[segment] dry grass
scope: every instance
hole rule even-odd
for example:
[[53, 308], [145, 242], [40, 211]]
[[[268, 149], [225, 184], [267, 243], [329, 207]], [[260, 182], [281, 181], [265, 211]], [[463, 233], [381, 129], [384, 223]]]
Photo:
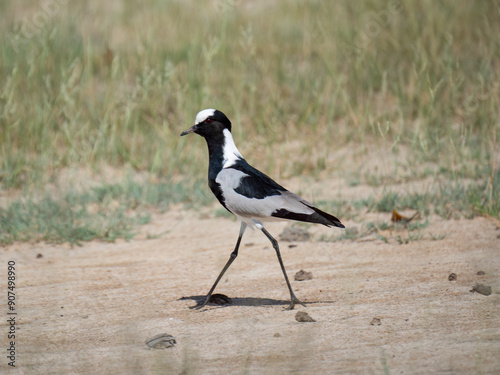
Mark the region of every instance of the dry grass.
[[[90, 168], [101, 174], [102, 164], [134, 173], [146, 173], [166, 183], [180, 180], [192, 187], [205, 175], [206, 151], [201, 139], [180, 140], [179, 133], [192, 123], [195, 115], [202, 108], [215, 107], [225, 112], [234, 122], [234, 134], [246, 157], [273, 177], [286, 178], [297, 174], [323, 178], [347, 176], [356, 182], [373, 184], [401, 177], [393, 171], [404, 168], [412, 178], [444, 175], [455, 183], [471, 178], [486, 188], [479, 200], [487, 206], [486, 213], [498, 215], [498, 179], [493, 178], [498, 165], [500, 79], [498, 75], [500, 56], [500, 6], [498, 2], [434, 2], [402, 3], [395, 1], [339, 2], [250, 2], [223, 0], [207, 2], [183, 1], [128, 3], [81, 2], [51, 1], [5, 2], [0, 5], [0, 183], [3, 189], [16, 189], [15, 195], [26, 196], [53, 184], [62, 168]], [[388, 173], [371, 170], [356, 174], [373, 151], [392, 154]], [[347, 156], [339, 160], [339, 151]]]

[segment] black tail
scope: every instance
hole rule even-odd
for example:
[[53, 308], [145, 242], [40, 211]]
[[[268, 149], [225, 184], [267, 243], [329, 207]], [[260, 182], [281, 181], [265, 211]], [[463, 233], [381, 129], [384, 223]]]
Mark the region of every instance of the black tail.
[[339, 219], [313, 206], [307, 205], [310, 208], [315, 212], [311, 214], [297, 213], [282, 209], [276, 211], [271, 215], [274, 217], [299, 221], [306, 222], [317, 223], [322, 224], [329, 227], [333, 226], [341, 228], [345, 228], [345, 226], [341, 223]]
[[[314, 217], [316, 213], [321, 219], [320, 220], [322, 221], [316, 221], [329, 227], [333, 226], [341, 228], [345, 228], [345, 226], [341, 223], [339, 219], [334, 216], [319, 209], [315, 207], [313, 207], [309, 206], [315, 211]], [[329, 222], [327, 223], [323, 222], [325, 221]]]

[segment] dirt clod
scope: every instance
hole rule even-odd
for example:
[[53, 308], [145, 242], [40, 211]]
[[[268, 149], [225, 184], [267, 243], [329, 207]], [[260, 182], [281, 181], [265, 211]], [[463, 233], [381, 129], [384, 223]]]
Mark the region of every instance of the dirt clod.
[[281, 334], [280, 333], [276, 333], [272, 336], [275, 337], [281, 337]]
[[477, 275], [480, 276], [485, 275], [485, 272], [481, 270], [477, 272]]
[[308, 313], [301, 311], [300, 311], [296, 313], [295, 317], [296, 321], [301, 322], [317, 322], [311, 317], [310, 317]]
[[36, 255], [37, 260], [38, 259], [39, 259], [43, 257], [43, 254], [39, 253]]
[[279, 236], [281, 241], [290, 242], [305, 242], [309, 240], [310, 236], [307, 230], [300, 227], [297, 227], [287, 226]]
[[456, 273], [452, 273], [448, 276], [448, 280], [451, 281], [456, 281], [457, 279], [457, 275]]
[[145, 343], [149, 348], [158, 349], [164, 349], [173, 347], [176, 343], [176, 341], [174, 337], [173, 336], [166, 333], [162, 333], [154, 336], [146, 340]]
[[370, 324], [372, 325], [376, 325], [380, 326], [381, 324], [381, 319], [377, 317], [374, 317], [371, 322]]
[[312, 272], [308, 272], [303, 270], [300, 270], [295, 274], [294, 279], [297, 281], [302, 281], [314, 279], [313, 278]]
[[491, 294], [492, 293], [492, 289], [491, 286], [486, 286], [482, 284], [475, 284], [470, 291], [471, 292], [476, 292], [483, 295], [487, 296]]
[[217, 305], [224, 305], [231, 304], [232, 302], [231, 298], [223, 294], [216, 293], [211, 296], [209, 300], [209, 303], [213, 303]]

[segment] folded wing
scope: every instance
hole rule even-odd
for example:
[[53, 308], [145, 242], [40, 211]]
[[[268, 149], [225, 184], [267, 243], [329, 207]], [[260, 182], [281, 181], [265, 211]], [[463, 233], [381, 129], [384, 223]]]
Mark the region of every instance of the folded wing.
[[261, 172], [252, 167], [242, 158], [230, 167], [222, 170], [218, 175], [216, 180], [223, 192], [225, 208], [239, 216], [264, 220], [268, 218], [276, 218], [323, 224], [323, 225], [344, 228], [343, 224], [335, 217], [317, 208], [301, 197], [289, 191]]

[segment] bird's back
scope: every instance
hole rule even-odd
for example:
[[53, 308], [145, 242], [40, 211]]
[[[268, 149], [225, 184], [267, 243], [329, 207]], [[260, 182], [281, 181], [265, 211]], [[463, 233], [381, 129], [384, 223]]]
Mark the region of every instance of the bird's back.
[[250, 165], [244, 159], [240, 159], [228, 168], [222, 168], [215, 180], [216, 186], [212, 190], [219, 200], [229, 211], [242, 218], [251, 219], [256, 219], [261, 221], [277, 219], [285, 219], [315, 223], [319, 223], [328, 226], [344, 227], [337, 218], [318, 209], [301, 197], [289, 191], [261, 172]]

